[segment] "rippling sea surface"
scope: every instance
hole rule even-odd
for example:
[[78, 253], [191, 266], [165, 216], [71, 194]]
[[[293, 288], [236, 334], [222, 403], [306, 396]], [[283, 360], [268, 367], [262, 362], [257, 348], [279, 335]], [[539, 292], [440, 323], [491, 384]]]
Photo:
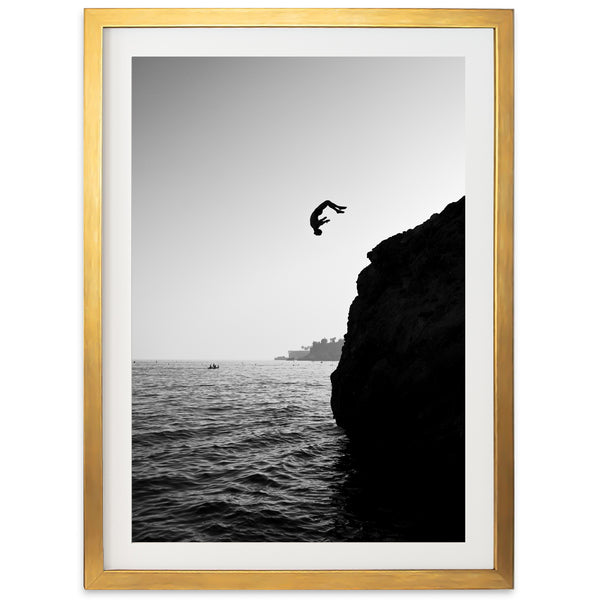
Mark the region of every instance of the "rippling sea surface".
[[386, 519], [386, 507], [369, 497], [369, 490], [362, 489], [353, 466], [345, 433], [335, 424], [330, 407], [330, 376], [337, 362], [221, 362], [219, 370], [209, 370], [203, 362], [150, 362], [136, 361], [133, 365], [133, 542], [162, 541], [181, 542], [204, 541], [357, 541], [403, 539], [402, 523], [396, 522], [392, 529]]

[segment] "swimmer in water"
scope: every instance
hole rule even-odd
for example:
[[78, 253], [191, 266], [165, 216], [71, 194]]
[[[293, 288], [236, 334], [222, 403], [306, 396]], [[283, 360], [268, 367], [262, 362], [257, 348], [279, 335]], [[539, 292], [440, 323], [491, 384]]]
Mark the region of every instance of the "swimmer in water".
[[321, 226], [331, 221], [326, 217], [320, 218], [320, 216], [326, 208], [332, 208], [337, 214], [343, 214], [347, 207], [334, 204], [330, 200], [326, 200], [319, 205], [312, 213], [310, 217], [310, 226], [312, 227], [314, 234], [318, 236], [322, 235]]

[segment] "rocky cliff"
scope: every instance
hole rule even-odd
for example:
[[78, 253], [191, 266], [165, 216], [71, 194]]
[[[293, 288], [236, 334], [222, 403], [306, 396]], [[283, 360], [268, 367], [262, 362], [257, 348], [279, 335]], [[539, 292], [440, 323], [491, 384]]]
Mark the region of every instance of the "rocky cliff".
[[[353, 445], [358, 467], [380, 497], [392, 497], [405, 506], [409, 504], [422, 510], [422, 523], [413, 525], [421, 532], [418, 539], [460, 540], [464, 534], [464, 416], [465, 394], [465, 201], [464, 197], [415, 228], [385, 240], [368, 253], [371, 264], [360, 273], [357, 282], [357, 296], [350, 307], [347, 332], [339, 365], [332, 375], [332, 409], [337, 423], [346, 430]], [[434, 527], [430, 535], [422, 533], [425, 527]]]

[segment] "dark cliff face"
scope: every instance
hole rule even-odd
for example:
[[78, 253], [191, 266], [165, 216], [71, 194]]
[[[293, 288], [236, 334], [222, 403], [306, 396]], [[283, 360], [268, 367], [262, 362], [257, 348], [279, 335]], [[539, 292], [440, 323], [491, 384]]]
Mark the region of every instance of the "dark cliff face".
[[383, 241], [368, 254], [371, 264], [360, 273], [357, 283], [358, 294], [349, 311], [348, 328], [339, 365], [332, 375], [332, 408], [337, 423], [345, 429], [356, 450], [357, 459], [373, 485], [386, 487], [387, 493], [405, 498], [409, 496], [422, 507], [424, 500], [443, 499], [444, 510], [431, 508], [431, 513], [424, 519], [431, 523], [432, 511], [451, 528], [444, 539], [460, 539], [464, 532], [464, 416], [465, 394], [465, 203], [464, 197], [415, 228]]

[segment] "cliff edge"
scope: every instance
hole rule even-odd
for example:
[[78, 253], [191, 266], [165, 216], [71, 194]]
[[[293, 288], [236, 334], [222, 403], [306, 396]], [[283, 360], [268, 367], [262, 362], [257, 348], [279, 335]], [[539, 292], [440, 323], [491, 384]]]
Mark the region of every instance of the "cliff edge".
[[331, 374], [332, 388], [331, 405], [336, 422], [345, 429], [354, 447], [358, 462], [376, 485], [385, 484], [388, 493], [400, 497], [412, 496], [416, 502], [443, 500], [444, 510], [436, 513], [449, 527], [444, 539], [460, 539], [464, 532], [465, 285], [465, 201], [463, 197], [415, 228], [386, 239], [367, 254], [371, 264], [360, 273], [357, 282], [357, 296], [350, 307], [347, 332], [338, 368]]

